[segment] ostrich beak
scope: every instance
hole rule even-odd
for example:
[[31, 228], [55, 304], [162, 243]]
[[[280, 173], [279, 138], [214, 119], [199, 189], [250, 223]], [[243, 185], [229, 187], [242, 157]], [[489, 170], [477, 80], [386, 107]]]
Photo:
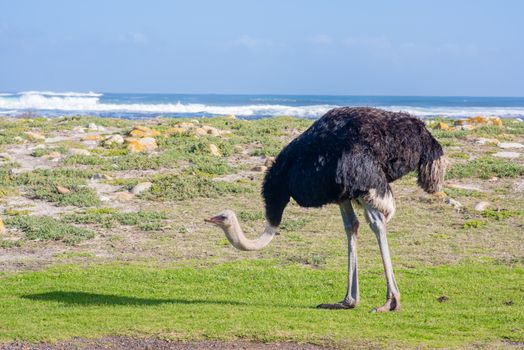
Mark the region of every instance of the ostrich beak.
[[223, 221], [224, 219], [225, 218], [221, 215], [217, 215], [217, 216], [212, 217], [208, 219], [204, 219], [205, 222], [211, 223], [217, 225]]

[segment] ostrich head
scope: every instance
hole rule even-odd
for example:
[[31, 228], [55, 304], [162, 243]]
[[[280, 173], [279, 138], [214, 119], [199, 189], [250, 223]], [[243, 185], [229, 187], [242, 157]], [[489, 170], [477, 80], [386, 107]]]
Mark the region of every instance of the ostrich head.
[[246, 238], [241, 228], [236, 215], [232, 210], [225, 210], [208, 219], [204, 220], [221, 228], [224, 232], [229, 242], [238, 249], [246, 251], [259, 250], [267, 246], [274, 236], [276, 232], [276, 228], [267, 223], [263, 234], [258, 239], [252, 240]]
[[227, 229], [231, 227], [234, 219], [236, 220], [236, 216], [234, 212], [231, 210], [224, 210], [218, 214], [208, 219], [203, 220], [206, 222], [211, 223], [223, 229], [223, 230]]

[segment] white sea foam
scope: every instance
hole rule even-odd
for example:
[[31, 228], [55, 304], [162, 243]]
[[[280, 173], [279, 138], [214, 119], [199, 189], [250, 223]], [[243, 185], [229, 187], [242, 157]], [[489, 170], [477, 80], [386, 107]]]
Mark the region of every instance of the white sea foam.
[[[0, 93], [0, 113], [5, 114], [24, 110], [93, 113], [111, 113], [178, 114], [226, 115], [231, 114], [243, 117], [286, 115], [308, 118], [318, 118], [336, 105], [326, 104], [295, 106], [286, 105], [284, 100], [279, 101], [275, 104], [267, 103], [262, 104], [230, 105], [226, 106], [191, 103], [107, 103], [100, 101], [102, 94], [93, 92], [82, 93], [76, 92], [27, 91], [19, 93]], [[421, 117], [434, 116], [465, 117], [479, 115], [495, 115], [505, 117], [519, 117], [524, 116], [524, 107], [426, 107], [404, 106], [381, 106], [381, 108], [394, 111], [404, 111]]]
[[69, 111], [96, 112], [129, 112], [144, 113], [207, 114], [227, 115], [230, 114], [241, 116], [274, 115], [293, 115], [301, 117], [310, 118], [318, 117], [334, 107], [330, 105], [298, 106], [275, 105], [269, 104], [257, 105], [223, 106], [190, 103], [186, 104], [178, 102], [178, 103], [142, 104], [138, 103], [130, 104], [101, 103], [98, 97], [93, 94], [86, 94], [80, 95], [76, 93], [58, 94], [30, 92], [25, 92], [14, 98], [4, 98], [0, 97], [0, 109], [29, 110], [46, 110]]
[[99, 97], [103, 95], [104, 94], [92, 92], [64, 92], [42, 91], [25, 91], [23, 92], [18, 93], [18, 95], [33, 95], [54, 96], [76, 97]]

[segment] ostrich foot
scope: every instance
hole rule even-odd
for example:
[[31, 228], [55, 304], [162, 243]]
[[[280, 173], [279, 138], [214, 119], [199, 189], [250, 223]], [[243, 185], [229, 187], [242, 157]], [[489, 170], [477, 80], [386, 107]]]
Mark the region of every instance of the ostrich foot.
[[399, 311], [400, 309], [400, 295], [389, 297], [386, 302], [383, 306], [373, 309], [372, 312], [380, 312]]
[[318, 305], [317, 308], [322, 309], [330, 309], [334, 310], [347, 309], [351, 309], [356, 307], [358, 303], [357, 301], [353, 300], [344, 300], [342, 301], [337, 303], [331, 304], [327, 303]]

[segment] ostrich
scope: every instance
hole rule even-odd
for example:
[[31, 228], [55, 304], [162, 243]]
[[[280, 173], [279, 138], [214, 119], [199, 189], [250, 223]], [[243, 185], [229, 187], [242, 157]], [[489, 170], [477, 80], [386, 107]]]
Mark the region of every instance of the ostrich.
[[387, 292], [385, 305], [372, 310], [376, 312], [395, 311], [400, 310], [400, 293], [394, 277], [386, 233], [386, 224], [395, 214], [395, 204], [390, 183], [412, 171], [418, 171], [418, 185], [430, 194], [441, 190], [446, 164], [441, 146], [429, 132], [422, 121], [406, 113], [388, 111], [372, 108], [353, 108], [346, 107], [332, 109], [314, 123], [306, 131], [283, 148], [272, 167], [266, 173], [262, 188], [262, 194], [265, 204], [266, 225], [263, 233], [258, 239], [252, 240], [246, 238], [233, 211], [226, 210], [205, 221], [218, 225], [224, 232], [229, 242], [238, 249], [248, 251], [262, 249], [272, 240], [281, 221], [284, 209], [292, 197], [301, 207], [320, 207], [334, 202], [339, 205], [348, 244], [348, 278], [346, 295], [342, 301], [330, 304], [319, 304], [318, 308], [331, 309], [353, 309], [359, 302], [359, 295], [357, 255], [357, 238], [359, 222], [353, 208], [352, 202], [363, 207], [366, 220], [376, 236], [380, 250], [386, 279]]

